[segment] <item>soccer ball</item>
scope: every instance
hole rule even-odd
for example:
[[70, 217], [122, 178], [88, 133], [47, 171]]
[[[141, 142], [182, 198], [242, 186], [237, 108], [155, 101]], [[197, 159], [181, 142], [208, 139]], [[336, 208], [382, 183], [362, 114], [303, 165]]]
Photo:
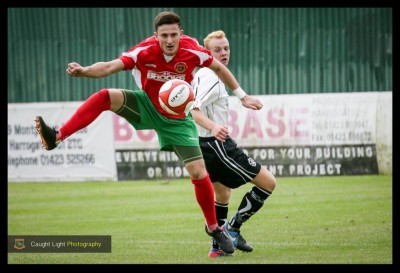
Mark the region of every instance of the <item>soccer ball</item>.
[[194, 101], [194, 92], [191, 86], [186, 82], [182, 80], [177, 79], [173, 79], [164, 83], [161, 87], [159, 91], [159, 101], [162, 108], [168, 113], [174, 115], [178, 115], [187, 112], [191, 107]]

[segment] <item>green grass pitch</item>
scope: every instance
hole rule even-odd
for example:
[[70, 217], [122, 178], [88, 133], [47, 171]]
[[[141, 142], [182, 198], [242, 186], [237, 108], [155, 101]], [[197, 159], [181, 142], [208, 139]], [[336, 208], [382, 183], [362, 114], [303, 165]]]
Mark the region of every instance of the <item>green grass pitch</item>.
[[[8, 264], [393, 264], [392, 229], [393, 225], [392, 176], [345, 176], [339, 177], [319, 177], [277, 178], [277, 187], [260, 211], [242, 226], [242, 234], [254, 247], [253, 253], [244, 253], [237, 250], [233, 257], [211, 259], [207, 257], [211, 241], [204, 231], [204, 218], [195, 198], [193, 187], [189, 179], [160, 181], [88, 182], [43, 183], [39, 182], [25, 183], [16, 182], [8, 183], [8, 235], [112, 235], [112, 253], [8, 253]], [[253, 184], [247, 184], [233, 191], [228, 213], [230, 218], [237, 208], [244, 194]]]

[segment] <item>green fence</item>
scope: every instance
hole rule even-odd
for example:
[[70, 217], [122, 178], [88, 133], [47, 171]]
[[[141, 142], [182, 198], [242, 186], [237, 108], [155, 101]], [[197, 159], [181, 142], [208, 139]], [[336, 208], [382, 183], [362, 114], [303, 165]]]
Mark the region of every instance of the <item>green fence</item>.
[[85, 65], [113, 59], [154, 32], [154, 18], [160, 11], [169, 10], [177, 12], [182, 18], [184, 32], [203, 43], [203, 39], [209, 32], [220, 29], [225, 31], [230, 41], [231, 51], [231, 61], [229, 67], [245, 90], [252, 95], [275, 94], [385, 91], [392, 91], [392, 8], [175, 8], [8, 8], [8, 102], [78, 101], [86, 99], [89, 95], [103, 87], [137, 88], [129, 71], [117, 74], [104, 79], [70, 78], [65, 72], [67, 64], [72, 61]]

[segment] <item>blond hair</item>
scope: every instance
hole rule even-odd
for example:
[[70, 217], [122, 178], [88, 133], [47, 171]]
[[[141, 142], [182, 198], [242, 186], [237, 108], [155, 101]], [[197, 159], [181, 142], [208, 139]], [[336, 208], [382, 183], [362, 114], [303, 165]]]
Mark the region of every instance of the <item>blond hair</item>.
[[209, 44], [210, 40], [215, 38], [218, 39], [222, 39], [226, 37], [225, 32], [221, 30], [217, 30], [217, 31], [212, 32], [208, 34], [206, 38], [204, 38], [204, 44], [205, 48], [209, 49]]

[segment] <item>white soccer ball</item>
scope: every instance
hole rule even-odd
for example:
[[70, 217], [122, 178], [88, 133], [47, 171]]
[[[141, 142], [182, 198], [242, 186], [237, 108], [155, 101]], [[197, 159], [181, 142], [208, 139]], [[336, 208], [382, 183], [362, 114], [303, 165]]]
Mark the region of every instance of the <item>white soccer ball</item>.
[[194, 92], [191, 86], [186, 82], [182, 80], [177, 79], [173, 79], [168, 81], [163, 84], [159, 91], [159, 101], [162, 108], [168, 113], [173, 115], [177, 115], [188, 112], [191, 107], [194, 101]]

